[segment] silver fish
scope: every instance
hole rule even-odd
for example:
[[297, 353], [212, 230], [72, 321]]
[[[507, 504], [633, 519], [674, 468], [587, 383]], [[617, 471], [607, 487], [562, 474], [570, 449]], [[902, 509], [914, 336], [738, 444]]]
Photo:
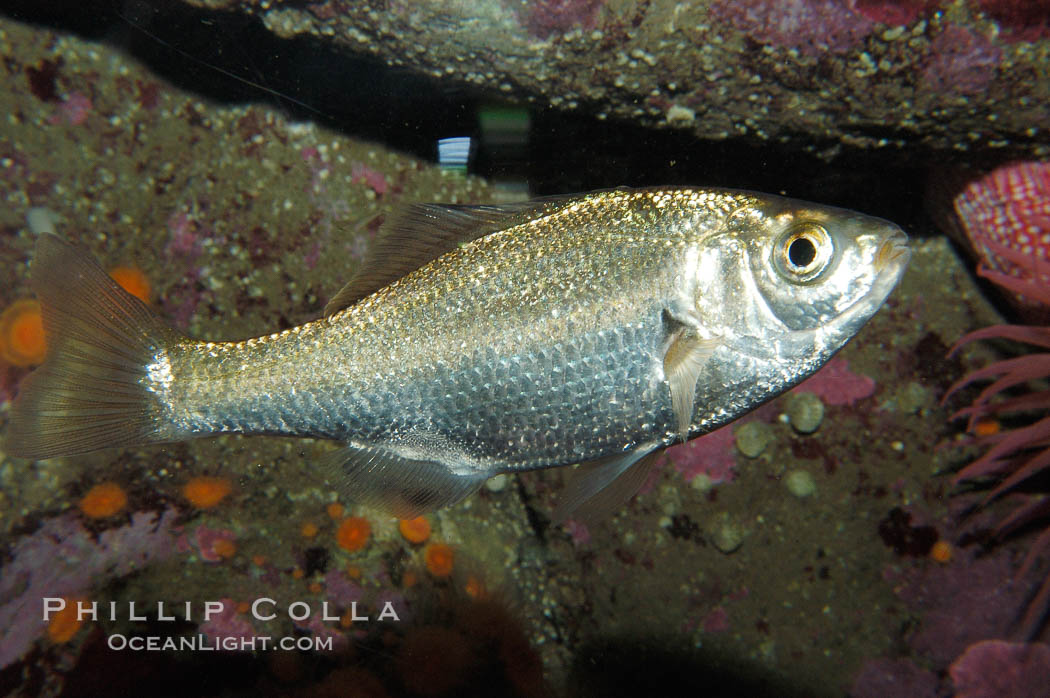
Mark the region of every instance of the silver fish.
[[49, 350], [45, 364], [29, 377], [13, 409], [7, 448], [10, 454], [41, 459], [104, 448], [230, 433], [312, 436], [339, 441], [346, 446], [321, 466], [348, 498], [407, 517], [458, 501], [495, 474], [585, 463], [559, 513], [616, 506], [642, 482], [653, 453], [728, 423], [806, 378], [842, 347], [881, 306], [904, 272], [910, 254], [903, 231], [887, 221], [835, 208], [750, 192], [699, 188], [615, 189], [508, 206], [414, 206], [388, 227], [365, 269], [332, 300], [323, 318], [285, 331], [239, 342], [202, 342], [180, 336], [145, 305], [118, 287], [86, 253], [50, 234], [39, 237], [31, 280], [42, 302]]

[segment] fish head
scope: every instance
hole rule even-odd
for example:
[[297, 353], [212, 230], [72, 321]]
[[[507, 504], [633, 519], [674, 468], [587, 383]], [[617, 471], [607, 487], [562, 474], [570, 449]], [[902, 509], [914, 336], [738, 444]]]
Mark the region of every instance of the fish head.
[[734, 262], [739, 275], [735, 297], [726, 301], [736, 307], [732, 313], [723, 313], [727, 336], [736, 335], [753, 350], [788, 361], [807, 359], [811, 362], [824, 360], [844, 345], [882, 305], [901, 277], [910, 257], [906, 235], [895, 223], [847, 210], [769, 196], [756, 206], [743, 207], [728, 218], [726, 234], [731, 237], [739, 255]]

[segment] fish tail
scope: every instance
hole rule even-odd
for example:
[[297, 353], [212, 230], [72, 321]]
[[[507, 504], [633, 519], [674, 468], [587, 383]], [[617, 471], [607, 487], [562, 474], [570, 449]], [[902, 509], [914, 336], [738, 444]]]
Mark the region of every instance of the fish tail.
[[36, 459], [71, 455], [104, 448], [171, 440], [179, 438], [158, 397], [157, 386], [162, 384], [167, 349], [183, 339], [144, 303], [122, 289], [86, 251], [49, 233], [38, 237], [32, 269], [32, 285], [41, 303], [47, 351], [44, 363], [22, 382], [19, 394], [13, 403], [5, 448], [10, 455]]

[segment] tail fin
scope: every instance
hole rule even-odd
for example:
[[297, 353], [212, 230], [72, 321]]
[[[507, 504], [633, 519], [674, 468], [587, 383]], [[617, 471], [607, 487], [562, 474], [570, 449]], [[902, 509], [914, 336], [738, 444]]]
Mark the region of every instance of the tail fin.
[[47, 347], [46, 362], [24, 381], [12, 408], [6, 448], [10, 455], [36, 459], [64, 456], [110, 447], [170, 440], [176, 437], [154, 390], [160, 383], [148, 368], [164, 358], [166, 349], [181, 338], [138, 299], [121, 289], [86, 251], [49, 233], [38, 237], [32, 271], [32, 285], [41, 302]]

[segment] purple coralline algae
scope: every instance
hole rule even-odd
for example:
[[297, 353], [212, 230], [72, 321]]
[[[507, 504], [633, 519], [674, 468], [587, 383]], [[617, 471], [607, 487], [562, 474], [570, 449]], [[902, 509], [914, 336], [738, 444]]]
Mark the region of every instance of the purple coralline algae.
[[734, 435], [731, 424], [677, 446], [667, 449], [666, 453], [677, 472], [688, 482], [700, 475], [706, 475], [713, 484], [731, 481], [735, 478], [736, 461], [734, 455]]
[[816, 394], [825, 405], [851, 405], [874, 394], [876, 387], [875, 380], [867, 376], [851, 372], [847, 359], [833, 358], [815, 374], [793, 389], [794, 392], [810, 392]]
[[386, 193], [388, 189], [388, 183], [384, 174], [365, 165], [359, 162], [353, 162], [351, 165], [351, 181], [354, 183], [362, 183], [369, 187], [377, 195], [382, 195]]
[[332, 642], [332, 650], [335, 652], [342, 652], [349, 646], [349, 637], [345, 634], [325, 624], [324, 620], [320, 614], [314, 613], [309, 618], [304, 621], [295, 621], [295, 626], [301, 630], [309, 631], [314, 637], [321, 638], [330, 638]]
[[163, 253], [172, 269], [181, 270], [181, 281], [176, 288], [167, 294], [163, 301], [164, 314], [171, 319], [177, 329], [186, 330], [202, 298], [200, 287], [201, 275], [201, 266], [195, 262], [202, 252], [202, 241], [213, 234], [206, 224], [200, 220], [197, 214], [190, 211], [195, 207], [183, 205], [167, 218], [168, 241], [164, 248]]
[[564, 526], [574, 546], [578, 547], [586, 545], [591, 542], [591, 535], [588, 527], [585, 523], [570, 518], [565, 521]]
[[229, 556], [223, 554], [222, 542], [235, 542], [236, 538], [235, 534], [227, 529], [215, 529], [202, 525], [196, 529], [194, 542], [202, 560], [208, 562], [222, 562]]
[[1050, 681], [1050, 646], [1040, 643], [1014, 643], [997, 640], [987, 640], [975, 644], [967, 648], [964, 654], [952, 663], [949, 672], [954, 685], [956, 698], [1000, 698], [1012, 696], [1024, 697], [1046, 695]]
[[360, 601], [365, 597], [364, 589], [359, 585], [351, 581], [345, 573], [335, 570], [325, 573], [324, 584], [329, 599], [341, 607], [349, 607], [352, 603]]
[[213, 613], [206, 621], [199, 626], [199, 631], [207, 636], [213, 641], [220, 641], [224, 638], [232, 638], [240, 640], [248, 640], [256, 636], [254, 628], [244, 615], [237, 612], [237, 604], [231, 599], [225, 598], [220, 601], [223, 605], [222, 610], [217, 613]]
[[924, 89], [936, 94], [953, 94], [970, 95], [979, 94], [988, 87], [997, 75], [999, 65], [1002, 60], [1002, 51], [988, 39], [964, 27], [949, 25], [931, 41], [929, 58], [921, 69], [920, 80]]
[[186, 209], [178, 209], [170, 215], [167, 222], [167, 227], [170, 234], [169, 241], [164, 250], [165, 255], [185, 258], [191, 260], [195, 259], [201, 252], [199, 244], [201, 235], [196, 221]]
[[531, 35], [541, 39], [545, 39], [558, 34], [562, 34], [575, 28], [587, 30], [596, 28], [598, 13], [603, 4], [603, 0], [534, 0], [526, 4], [526, 8], [521, 15], [521, 23]]
[[729, 627], [728, 611], [722, 606], [717, 606], [711, 610], [703, 620], [702, 627], [705, 632], [712, 633], [719, 633], [727, 631]]
[[709, 8], [713, 19], [727, 23], [756, 41], [798, 50], [801, 54], [817, 58], [827, 53], [843, 54], [857, 46], [872, 32], [875, 23], [863, 14], [853, 11], [838, 0], [753, 0], [747, 3], [736, 0], [714, 0]]
[[920, 655], [943, 665], [948, 664], [972, 643], [991, 638], [1007, 638], [1014, 629], [1017, 612], [1030, 589], [1026, 579], [1015, 579], [1012, 557], [1007, 550], [999, 550], [995, 554], [977, 558], [973, 553], [958, 551], [950, 564], [907, 568], [902, 572], [898, 566], [889, 567], [884, 576], [893, 583], [896, 594], [917, 614], [921, 614], [921, 624], [908, 638], [910, 646]]
[[42, 598], [81, 595], [104, 581], [120, 577], [171, 555], [175, 549], [175, 538], [171, 531], [176, 512], [170, 509], [159, 514], [155, 512], [135, 512], [128, 525], [104, 531], [96, 536], [85, 529], [75, 514], [66, 514], [47, 520], [36, 532], [17, 541], [10, 553], [11, 560], [3, 566], [0, 580], [0, 668], [20, 659], [46, 627], [42, 619]]
[[908, 659], [877, 658], [866, 661], [857, 675], [849, 692], [850, 698], [884, 698], [888, 696], [907, 696], [911, 698], [935, 698], [939, 695], [938, 690], [939, 682], [936, 674], [919, 666]]
[[892, 26], [908, 25], [931, 12], [940, 4], [940, 0], [848, 0], [847, 5], [850, 9], [866, 17], [871, 20]]
[[48, 123], [52, 125], [64, 124], [74, 126], [82, 125], [88, 118], [92, 111], [93, 105], [91, 99], [79, 91], [74, 91], [60, 103], [55, 114], [48, 118]]
[[978, 0], [977, 5], [982, 12], [997, 22], [1003, 30], [1003, 37], [1008, 41], [1036, 41], [1050, 37], [1050, 3], [1045, 0]]

